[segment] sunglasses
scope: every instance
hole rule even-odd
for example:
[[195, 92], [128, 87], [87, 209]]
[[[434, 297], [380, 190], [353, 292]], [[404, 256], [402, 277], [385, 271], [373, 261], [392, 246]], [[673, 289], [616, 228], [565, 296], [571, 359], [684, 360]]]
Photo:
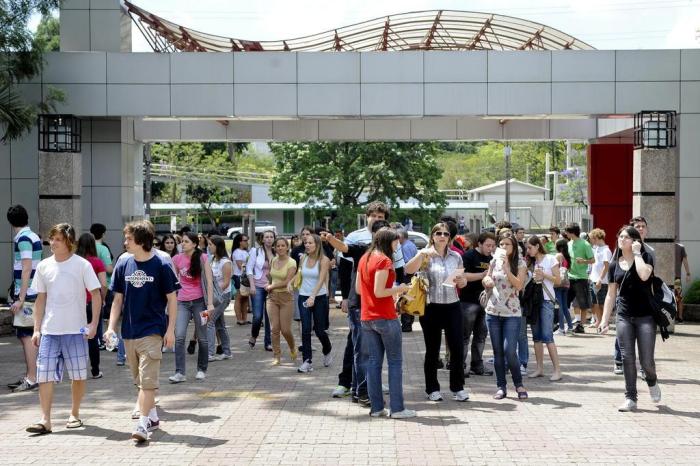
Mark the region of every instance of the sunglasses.
[[449, 237], [450, 235], [450, 233], [448, 232], [444, 232], [438, 231], [433, 234], [436, 236]]

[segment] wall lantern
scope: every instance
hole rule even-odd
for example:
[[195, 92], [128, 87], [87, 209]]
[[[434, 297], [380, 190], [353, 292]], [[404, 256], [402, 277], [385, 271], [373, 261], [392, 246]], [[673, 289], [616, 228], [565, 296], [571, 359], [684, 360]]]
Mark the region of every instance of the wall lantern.
[[38, 116], [38, 143], [39, 151], [46, 152], [66, 152], [77, 153], [81, 152], [81, 120], [73, 115], [65, 114], [42, 114]]
[[643, 111], [638, 113], [634, 117], [634, 145], [635, 149], [641, 149], [645, 148], [654, 149], [662, 149], [671, 148], [676, 146], [676, 111]]

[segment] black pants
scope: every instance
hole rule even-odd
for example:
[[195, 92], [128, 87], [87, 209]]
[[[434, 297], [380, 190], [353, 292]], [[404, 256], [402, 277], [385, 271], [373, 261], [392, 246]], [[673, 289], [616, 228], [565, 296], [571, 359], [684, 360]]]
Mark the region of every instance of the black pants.
[[[91, 369], [91, 374], [96, 377], [100, 371], [100, 354], [98, 337], [102, 334], [102, 320], [99, 315], [98, 320], [97, 330], [94, 337], [88, 340], [88, 350]], [[92, 323], [92, 304], [87, 302], [86, 311], [88, 324]]]
[[351, 330], [348, 334], [346, 346], [344, 352], [342, 370], [338, 375], [338, 385], [351, 389], [352, 384], [353, 360], [354, 360], [353, 347], [352, 334]]
[[463, 320], [460, 303], [456, 302], [448, 304], [431, 303], [426, 306], [425, 315], [419, 318], [423, 332], [426, 350], [424, 362], [424, 371], [426, 386], [425, 390], [427, 394], [440, 390], [437, 374], [437, 368], [443, 328], [445, 331], [446, 339], [450, 349], [450, 391], [455, 392], [464, 389], [463, 346]]
[[462, 302], [461, 307], [463, 318], [463, 355], [464, 361], [466, 364], [470, 345], [471, 347], [471, 356], [470, 369], [478, 373], [483, 372], [484, 368], [483, 359], [483, 353], [485, 345], [487, 333], [487, 329], [485, 321], [485, 310], [477, 303]]

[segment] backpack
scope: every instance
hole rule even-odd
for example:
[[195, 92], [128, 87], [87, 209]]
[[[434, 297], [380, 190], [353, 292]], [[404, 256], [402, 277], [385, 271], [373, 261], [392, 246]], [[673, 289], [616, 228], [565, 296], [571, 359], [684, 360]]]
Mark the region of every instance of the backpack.
[[654, 275], [650, 278], [649, 295], [649, 299], [652, 310], [655, 323], [659, 326], [660, 332], [663, 340], [668, 339], [673, 330], [677, 313], [677, 304], [675, 296], [672, 290], [664, 283], [662, 279]]

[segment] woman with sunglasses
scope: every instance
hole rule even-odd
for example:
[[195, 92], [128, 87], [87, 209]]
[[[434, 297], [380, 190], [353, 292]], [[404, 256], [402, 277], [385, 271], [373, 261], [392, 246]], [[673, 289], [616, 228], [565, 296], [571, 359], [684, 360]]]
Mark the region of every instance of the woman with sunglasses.
[[248, 296], [242, 296], [240, 292], [241, 284], [241, 277], [245, 270], [245, 266], [249, 256], [248, 250], [249, 246], [249, 239], [247, 235], [243, 234], [238, 234], [233, 239], [231, 260], [232, 262], [232, 277], [233, 285], [237, 293], [236, 294], [234, 304], [234, 311], [236, 315], [238, 325], [244, 325], [248, 323], [247, 317], [249, 308], [249, 300]]
[[522, 313], [519, 300], [518, 293], [524, 286], [527, 278], [527, 271], [525, 262], [520, 254], [517, 242], [512, 236], [502, 236], [499, 242], [499, 246], [489, 267], [489, 271], [482, 281], [486, 291], [488, 298], [485, 308], [487, 325], [491, 340], [494, 356], [494, 366], [496, 374], [497, 390], [493, 397], [498, 400], [505, 398], [507, 394], [506, 371], [506, 363], [510, 371], [517, 393], [518, 399], [528, 399], [528, 394], [522, 383], [522, 375], [516, 350], [520, 332]]
[[649, 279], [653, 276], [654, 258], [643, 245], [642, 238], [638, 230], [631, 226], [625, 226], [618, 232], [617, 248], [610, 263], [608, 272], [609, 284], [604, 306], [604, 312], [598, 328], [600, 333], [607, 333], [611, 314], [614, 306], [617, 311], [616, 332], [622, 356], [623, 370], [625, 381], [625, 401], [617, 410], [624, 412], [637, 410], [637, 377], [635, 343], [639, 352], [639, 358], [652, 401], [657, 404], [661, 399], [661, 392], [657, 379], [654, 355], [656, 335], [656, 326], [649, 301]]
[[[425, 389], [428, 400], [443, 401], [437, 376], [439, 355], [443, 329], [450, 349], [450, 388], [454, 401], [468, 401], [470, 395], [464, 388], [463, 345], [463, 320], [457, 288], [467, 286], [463, 275], [464, 267], [461, 255], [450, 248], [450, 231], [447, 223], [439, 223], [432, 227], [428, 247], [423, 249], [406, 264], [405, 272], [410, 275], [422, 268], [427, 270], [429, 285], [429, 302], [426, 306], [425, 313], [419, 319], [423, 332], [426, 350], [424, 361]], [[456, 271], [461, 271], [456, 281], [451, 284], [444, 283]]]

